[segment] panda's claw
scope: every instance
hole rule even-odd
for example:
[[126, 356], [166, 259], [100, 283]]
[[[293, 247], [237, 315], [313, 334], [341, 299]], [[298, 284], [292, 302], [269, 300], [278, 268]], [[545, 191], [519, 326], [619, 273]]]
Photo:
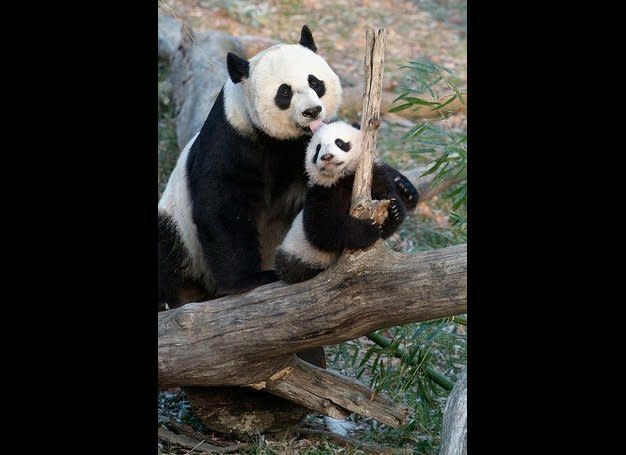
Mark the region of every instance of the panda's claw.
[[401, 218], [400, 209], [398, 201], [394, 198], [390, 198], [389, 213], [395, 223], [399, 223], [401, 222]]

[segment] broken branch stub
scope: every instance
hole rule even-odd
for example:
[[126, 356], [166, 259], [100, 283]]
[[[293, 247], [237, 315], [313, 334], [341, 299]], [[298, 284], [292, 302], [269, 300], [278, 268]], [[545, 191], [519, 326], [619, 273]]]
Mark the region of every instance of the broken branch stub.
[[352, 197], [351, 214], [359, 219], [372, 219], [382, 225], [386, 218], [389, 201], [377, 201], [371, 199], [372, 174], [376, 147], [376, 137], [380, 123], [380, 109], [382, 96], [385, 35], [385, 28], [368, 28], [366, 32], [365, 79], [361, 124], [362, 138], [362, 154], [355, 175]]

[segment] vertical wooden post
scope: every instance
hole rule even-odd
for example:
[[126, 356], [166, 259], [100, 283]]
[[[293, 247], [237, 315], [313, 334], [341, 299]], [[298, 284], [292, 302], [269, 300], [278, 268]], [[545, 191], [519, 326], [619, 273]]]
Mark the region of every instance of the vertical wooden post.
[[365, 219], [375, 219], [380, 224], [386, 220], [388, 201], [371, 201], [372, 172], [376, 147], [376, 138], [378, 129], [380, 125], [380, 112], [383, 78], [384, 51], [385, 45], [385, 28], [368, 28], [366, 32], [365, 77], [361, 123], [362, 139], [362, 157], [356, 171], [353, 189], [351, 212], [353, 216]]

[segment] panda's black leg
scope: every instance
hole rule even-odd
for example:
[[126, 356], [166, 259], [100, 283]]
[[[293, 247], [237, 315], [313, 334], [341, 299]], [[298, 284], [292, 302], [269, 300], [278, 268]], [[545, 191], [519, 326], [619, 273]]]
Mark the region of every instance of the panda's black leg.
[[303, 261], [299, 258], [291, 254], [285, 252], [279, 248], [276, 254], [275, 261], [275, 268], [281, 280], [287, 283], [295, 283], [311, 279], [324, 270], [324, 268], [317, 268]]
[[344, 226], [341, 230], [344, 234], [343, 247], [349, 249], [361, 249], [369, 247], [379, 239], [381, 235], [381, 227], [372, 221], [358, 219], [350, 216], [348, 216], [344, 222]]
[[214, 222], [201, 225], [197, 223], [199, 240], [204, 251], [207, 264], [217, 286], [217, 293], [222, 295], [243, 293], [262, 285], [279, 280], [278, 275], [273, 270], [261, 271], [261, 259], [257, 237], [257, 231], [254, 222], [249, 219], [247, 223], [243, 223], [239, 220], [229, 223], [225, 216], [220, 224]]
[[318, 348], [313, 348], [303, 351], [297, 352], [296, 355], [303, 360], [307, 362], [322, 368], [326, 368], [325, 352], [323, 346]]
[[229, 291], [232, 294], [237, 294], [247, 292], [257, 287], [280, 280], [280, 278], [276, 272], [272, 270], [256, 272], [250, 276], [244, 277], [233, 283]]
[[167, 217], [159, 215], [158, 222], [158, 311], [161, 311], [180, 306], [181, 303], [179, 293], [183, 280], [181, 274], [181, 270], [183, 258], [183, 251], [180, 239], [172, 222]]

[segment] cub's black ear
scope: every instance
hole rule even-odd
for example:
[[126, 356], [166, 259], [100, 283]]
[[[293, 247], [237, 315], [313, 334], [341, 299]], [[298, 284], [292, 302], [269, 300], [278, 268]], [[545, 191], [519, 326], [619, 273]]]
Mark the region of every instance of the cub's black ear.
[[302, 28], [299, 44], [311, 50], [316, 53], [317, 51], [317, 47], [315, 44], [311, 31], [306, 24]]
[[235, 84], [239, 82], [243, 79], [249, 77], [249, 62], [230, 52], [227, 55], [227, 67], [229, 75], [231, 79]]
[[354, 122], [353, 124], [352, 122], [352, 127], [353, 127], [360, 130], [361, 129], [360, 127], [360, 123], [356, 122]]

